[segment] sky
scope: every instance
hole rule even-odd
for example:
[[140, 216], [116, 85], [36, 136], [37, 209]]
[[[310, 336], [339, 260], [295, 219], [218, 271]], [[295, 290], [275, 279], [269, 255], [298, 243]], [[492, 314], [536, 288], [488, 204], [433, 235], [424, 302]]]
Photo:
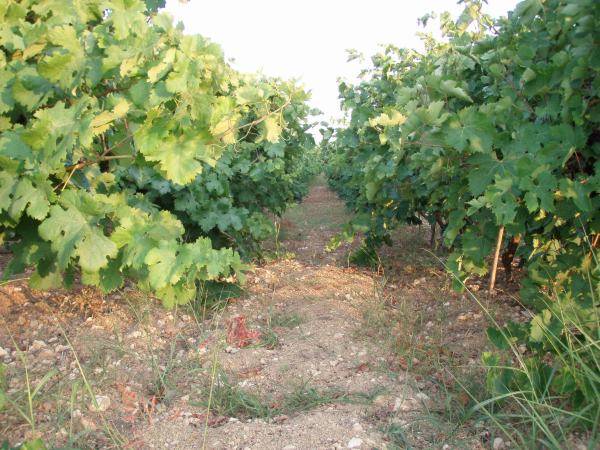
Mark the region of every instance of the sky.
[[[319, 119], [331, 120], [342, 117], [338, 97], [338, 78], [354, 82], [360, 69], [370, 61], [348, 63], [346, 49], [356, 49], [367, 57], [377, 52], [380, 44], [391, 43], [400, 47], [422, 48], [416, 33], [423, 30], [417, 23], [417, 19], [429, 12], [450, 11], [456, 18], [463, 8], [454, 0], [273, 0], [191, 0], [187, 2], [168, 0], [166, 10], [185, 25], [186, 33], [202, 35], [221, 45], [226, 58], [232, 60], [233, 67], [243, 72], [262, 72], [266, 75], [287, 78], [297, 78], [312, 94], [311, 105], [325, 113]], [[517, 0], [489, 0], [485, 11], [495, 17], [504, 15], [515, 7]], [[428, 31], [437, 31], [436, 23], [429, 25]]]

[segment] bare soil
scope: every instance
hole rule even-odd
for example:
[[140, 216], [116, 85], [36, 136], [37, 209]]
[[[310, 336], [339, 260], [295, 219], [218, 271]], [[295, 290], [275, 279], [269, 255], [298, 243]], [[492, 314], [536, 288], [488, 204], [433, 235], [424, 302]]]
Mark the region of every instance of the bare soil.
[[[383, 250], [379, 267], [363, 269], [348, 266], [349, 244], [329, 253], [324, 248], [349, 218], [342, 203], [320, 179], [304, 202], [290, 210], [280, 222], [279, 238], [269, 245], [272, 261], [255, 268], [242, 292], [233, 298], [167, 311], [150, 298], [130, 287], [105, 297], [90, 287], [70, 291], [32, 292], [22, 279], [0, 287], [0, 353], [4, 349], [5, 376], [11, 403], [0, 415], [0, 443], [3, 436], [13, 445], [40, 436], [52, 447], [84, 448], [259, 449], [414, 448], [491, 448], [492, 437], [487, 430], [471, 425], [464, 415], [472, 400], [456, 382], [457, 373], [482, 377], [479, 356], [485, 345], [486, 318], [475, 302], [450, 290], [450, 281], [435, 255], [424, 250], [428, 245], [428, 230], [410, 226], [399, 230], [394, 246]], [[485, 302], [500, 323], [524, 316], [510, 292]], [[37, 390], [30, 405], [26, 394], [28, 383], [30, 391]]]

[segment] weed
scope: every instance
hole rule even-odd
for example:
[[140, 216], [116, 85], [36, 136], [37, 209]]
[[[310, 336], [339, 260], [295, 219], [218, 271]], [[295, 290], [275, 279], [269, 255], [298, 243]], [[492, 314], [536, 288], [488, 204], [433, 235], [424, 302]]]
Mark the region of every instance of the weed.
[[408, 450], [412, 449], [408, 439], [405, 433], [404, 427], [399, 424], [393, 423], [384, 428], [383, 432], [390, 444], [387, 448], [391, 450], [399, 450], [404, 449]]
[[485, 352], [482, 357], [487, 370], [486, 390], [489, 397], [483, 400], [460, 380], [456, 380], [475, 403], [472, 413], [501, 433], [514, 445], [519, 448], [545, 447], [551, 449], [570, 448], [573, 433], [582, 430], [587, 433], [588, 447], [593, 448], [600, 443], [599, 427], [600, 419], [600, 318], [597, 308], [584, 309], [565, 294], [555, 292], [553, 298], [546, 298], [546, 308], [528, 324], [511, 323], [503, 328], [495, 320], [489, 309], [471, 292], [467, 289], [469, 295], [488, 317], [495, 327], [488, 329], [488, 338], [499, 349], [495, 353]]
[[223, 370], [217, 369], [215, 375], [211, 381], [209, 397], [198, 404], [217, 415], [229, 417], [248, 418], [265, 418], [270, 417], [274, 412], [267, 402], [263, 401], [258, 395], [251, 393], [239, 388], [235, 383], [232, 383], [227, 375]]
[[280, 341], [278, 335], [274, 331], [269, 328], [261, 333], [259, 340], [260, 344], [259, 345], [264, 347], [268, 349], [272, 349], [276, 348], [280, 345]]
[[304, 318], [298, 314], [294, 313], [276, 313], [271, 316], [269, 320], [269, 326], [274, 327], [293, 328], [300, 325], [304, 322]]
[[369, 404], [385, 390], [378, 387], [369, 392], [349, 393], [343, 389], [334, 387], [328, 388], [320, 388], [303, 383], [295, 387], [291, 393], [278, 400], [261, 396], [243, 389], [230, 379], [222, 369], [217, 368], [210, 387], [208, 397], [199, 402], [192, 403], [206, 408], [215, 415], [242, 418], [260, 418], [267, 419], [280, 415], [292, 415], [311, 410], [324, 405], [344, 403]]

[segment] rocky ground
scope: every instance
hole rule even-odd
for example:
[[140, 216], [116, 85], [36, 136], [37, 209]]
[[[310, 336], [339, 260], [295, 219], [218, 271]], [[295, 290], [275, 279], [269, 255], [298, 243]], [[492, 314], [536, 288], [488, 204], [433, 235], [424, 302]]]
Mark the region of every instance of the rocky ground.
[[[314, 186], [308, 198], [283, 218], [278, 239], [270, 244], [271, 261], [255, 268], [242, 292], [225, 292], [213, 287], [205, 302], [169, 311], [130, 287], [105, 297], [90, 288], [42, 293], [30, 291], [22, 279], [0, 286], [0, 361], [4, 368], [0, 380], [8, 394], [8, 406], [0, 414], [0, 434], [13, 444], [41, 436], [49, 446], [78, 448], [263, 449], [505, 448], [504, 441], [468, 417], [467, 411], [481, 388], [480, 354], [485, 344], [486, 318], [476, 303], [450, 290], [450, 281], [433, 254], [422, 250], [428, 246], [427, 230], [414, 227], [400, 230], [394, 246], [382, 252], [382, 261], [376, 269], [360, 269], [347, 266], [348, 245], [327, 253], [324, 247], [348, 219], [343, 205], [321, 180]], [[485, 303], [499, 322], [526, 317], [509, 293]], [[474, 380], [467, 393], [456, 378]]]

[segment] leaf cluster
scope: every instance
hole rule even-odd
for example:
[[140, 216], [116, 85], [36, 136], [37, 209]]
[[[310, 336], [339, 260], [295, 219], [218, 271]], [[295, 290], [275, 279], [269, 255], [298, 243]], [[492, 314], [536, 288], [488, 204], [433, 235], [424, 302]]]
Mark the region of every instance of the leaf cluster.
[[[110, 291], [123, 285], [126, 278], [136, 279], [140, 288], [156, 293], [168, 307], [191, 300], [202, 280], [225, 279], [235, 274], [241, 280], [244, 267], [239, 254], [232, 249], [248, 234], [253, 240], [264, 236], [268, 227], [264, 211], [281, 211], [290, 200], [301, 196], [309, 174], [301, 165], [312, 147], [305, 93], [290, 82], [246, 76], [234, 71], [224, 60], [220, 47], [200, 36], [186, 34], [166, 13], [156, 13], [162, 2], [134, 0], [94, 0], [81, 2], [10, 0], [0, 6], [0, 240], [9, 245], [14, 257], [2, 275], [6, 278], [32, 265], [31, 286], [41, 289], [72, 284], [76, 280]], [[215, 229], [233, 239], [219, 242]], [[272, 195], [251, 195], [259, 187]]]

